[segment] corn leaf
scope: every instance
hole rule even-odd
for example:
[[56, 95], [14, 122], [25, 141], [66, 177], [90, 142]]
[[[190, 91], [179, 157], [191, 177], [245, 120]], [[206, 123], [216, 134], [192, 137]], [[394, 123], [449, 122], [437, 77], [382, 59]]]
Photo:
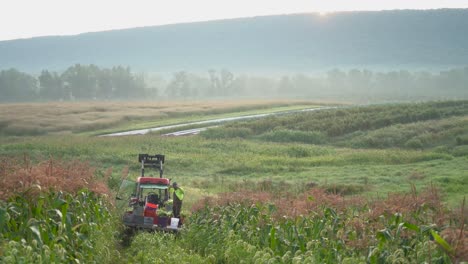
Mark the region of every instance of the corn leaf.
[[452, 247], [439, 235], [433, 230], [431, 230], [431, 234], [435, 241], [445, 250], [450, 253], [453, 253], [454, 251]]

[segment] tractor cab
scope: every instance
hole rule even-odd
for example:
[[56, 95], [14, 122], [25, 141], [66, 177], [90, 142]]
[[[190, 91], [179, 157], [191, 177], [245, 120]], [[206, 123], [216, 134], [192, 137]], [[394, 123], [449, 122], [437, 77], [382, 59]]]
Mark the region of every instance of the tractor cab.
[[170, 180], [166, 178], [139, 177], [136, 182], [134, 194], [131, 199], [129, 205], [133, 205], [135, 203], [139, 203], [142, 205], [149, 203], [162, 207], [169, 198], [168, 188], [170, 187]]
[[[132, 187], [133, 192], [130, 196], [128, 204], [129, 209], [124, 213], [123, 220], [124, 225], [131, 228], [154, 230], [168, 230], [177, 231], [179, 227], [179, 219], [172, 217], [172, 201], [169, 194], [170, 179], [163, 177], [163, 166], [166, 156], [158, 154], [156, 155], [140, 154], [138, 159], [141, 164], [141, 175], [136, 181], [126, 181], [127, 190]], [[145, 176], [145, 169], [152, 168], [159, 171], [159, 177]]]

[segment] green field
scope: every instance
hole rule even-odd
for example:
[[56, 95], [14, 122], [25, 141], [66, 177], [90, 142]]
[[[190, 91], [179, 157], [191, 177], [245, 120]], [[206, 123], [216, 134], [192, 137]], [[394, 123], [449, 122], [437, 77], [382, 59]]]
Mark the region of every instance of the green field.
[[[103, 262], [164, 263], [238, 263], [242, 262], [273, 263], [394, 263], [421, 262], [446, 263], [464, 259], [464, 243], [438, 235], [453, 230], [466, 229], [464, 211], [459, 209], [468, 190], [468, 101], [439, 102], [351, 107], [285, 115], [232, 123], [208, 130], [198, 136], [178, 137], [162, 137], [156, 134], [112, 138], [90, 136], [93, 131], [82, 134], [27, 136], [4, 135], [0, 139], [0, 157], [18, 162], [20, 169], [26, 157], [33, 165], [50, 159], [56, 163], [81, 161], [97, 170], [93, 173], [97, 179], [104, 180], [111, 189], [109, 196], [115, 195], [122, 176], [137, 177], [139, 170], [137, 153], [166, 154], [165, 174], [186, 188], [187, 196], [184, 206], [184, 214], [189, 215], [186, 228], [175, 241], [170, 234], [137, 234], [128, 247], [118, 245], [120, 225], [114, 224], [114, 230], [103, 230], [101, 236], [114, 232], [108, 240], [115, 245], [116, 258], [99, 255]], [[11, 261], [11, 250], [20, 250], [40, 237], [25, 223], [26, 233], [9, 225], [4, 226], [3, 234], [19, 232], [20, 235], [1, 235], [0, 259]], [[93, 244], [101, 242], [101, 238], [89, 239], [90, 247], [77, 247], [76, 251], [85, 252], [82, 256], [71, 252], [66, 260], [92, 261]], [[9, 216], [0, 221], [29, 221], [28, 217], [15, 219], [8, 203], [15, 203], [11, 199], [1, 207]], [[158, 121], [166, 124], [192, 120], [193, 115], [186, 113], [187, 117], [176, 116]], [[117, 224], [121, 207], [106, 206], [113, 216], [108, 220]], [[153, 123], [147, 117], [139, 123], [135, 122], [130, 126], [140, 128]], [[6, 169], [5, 165], [1, 171], [4, 178], [13, 173], [14, 169]], [[350, 229], [351, 225], [366, 227], [357, 233]], [[277, 104], [269, 110], [262, 107], [261, 112], [275, 111]], [[25, 236], [25, 245], [21, 245], [21, 234]], [[31, 251], [44, 252], [42, 247]], [[226, 202], [227, 197], [239, 197]], [[38, 206], [32, 199], [31, 206]], [[212, 198], [204, 201], [204, 195]], [[82, 239], [72, 236], [66, 239]], [[45, 234], [40, 232], [41, 241]], [[144, 250], [151, 247], [158, 250]], [[18, 245], [7, 241], [17, 241]]]

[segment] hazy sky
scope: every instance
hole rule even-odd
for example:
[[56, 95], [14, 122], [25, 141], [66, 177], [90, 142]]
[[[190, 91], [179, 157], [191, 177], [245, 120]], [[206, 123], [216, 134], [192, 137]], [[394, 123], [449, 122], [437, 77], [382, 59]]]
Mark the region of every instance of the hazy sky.
[[398, 9], [466, 8], [468, 8], [468, 0], [328, 0], [189, 0], [129, 0], [125, 1], [121, 0], [0, 0], [0, 40], [4, 40], [49, 35], [68, 35], [94, 31], [185, 22], [276, 14], [319, 12], [323, 14], [334, 11], [369, 10]]

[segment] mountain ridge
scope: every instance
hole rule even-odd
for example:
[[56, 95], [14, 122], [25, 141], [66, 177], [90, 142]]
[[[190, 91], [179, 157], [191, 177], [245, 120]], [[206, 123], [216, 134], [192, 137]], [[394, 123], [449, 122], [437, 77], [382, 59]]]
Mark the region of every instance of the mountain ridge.
[[341, 12], [324, 15], [309, 13], [251, 17], [142, 27], [83, 33], [76, 35], [38, 37], [34, 38], [0, 41], [0, 69], [14, 68], [35, 73], [41, 69], [60, 70], [77, 63], [97, 65], [107, 67], [118, 65], [127, 65], [138, 70], [170, 72], [180, 70], [205, 71], [211, 68], [227, 68], [236, 71], [272, 71], [281, 72], [294, 71], [305, 72], [336, 67], [400, 67], [404, 68], [419, 67], [429, 67], [464, 66], [468, 64], [468, 9], [436, 9], [432, 10], [406, 10]]

